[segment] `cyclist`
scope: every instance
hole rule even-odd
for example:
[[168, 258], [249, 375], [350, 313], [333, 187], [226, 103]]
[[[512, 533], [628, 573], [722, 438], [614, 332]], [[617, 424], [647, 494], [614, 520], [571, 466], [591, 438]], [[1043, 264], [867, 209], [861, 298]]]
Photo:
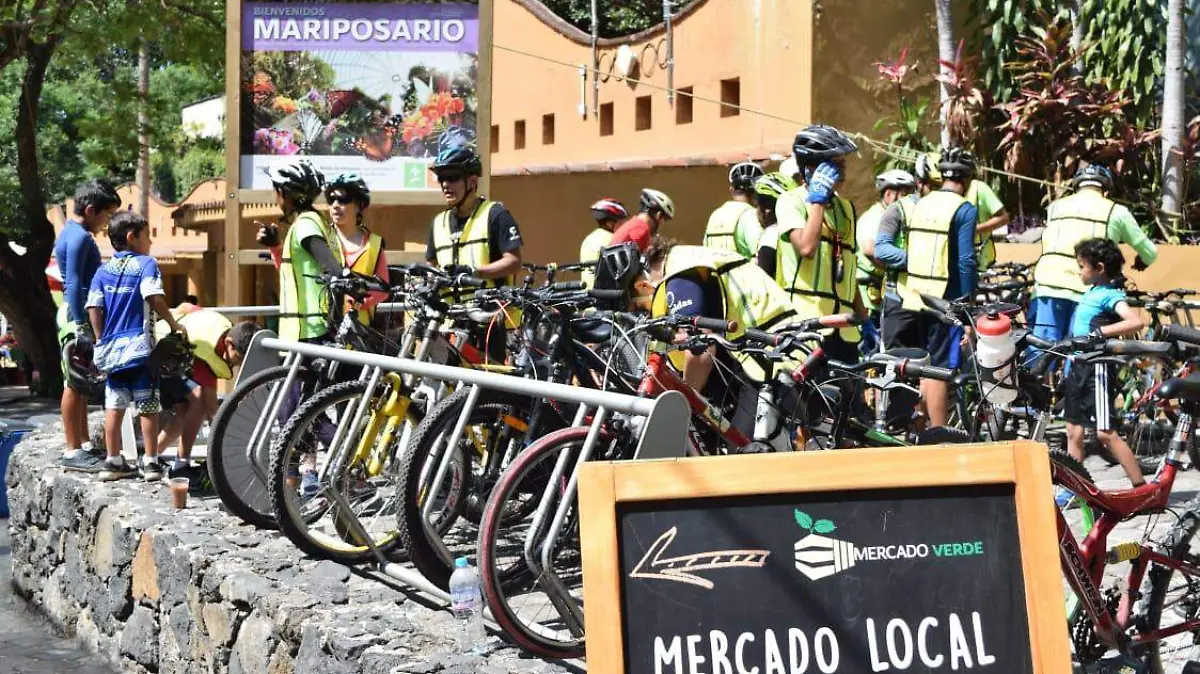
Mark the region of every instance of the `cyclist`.
[[[672, 240], [655, 237], [645, 255], [644, 267], [638, 259], [637, 251], [628, 244], [606, 248], [602, 255], [607, 260], [601, 269], [636, 269], [632, 275], [632, 293], [635, 299], [648, 300], [652, 316], [700, 316], [738, 322], [737, 330], [728, 336], [735, 337], [747, 329], [771, 330], [784, 326], [798, 318], [786, 293], [761, 269], [738, 253], [699, 246], [678, 245]], [[723, 400], [734, 407], [731, 424], [748, 435], [753, 434], [758, 388], [767, 376], [764, 368], [751, 357], [714, 346], [699, 354], [684, 351], [681, 365], [684, 381], [711, 400]], [[721, 363], [723, 371], [736, 376], [711, 376], [716, 362]], [[741, 384], [740, 378], [751, 380], [752, 384]]]
[[674, 218], [676, 212], [674, 203], [668, 195], [658, 190], [647, 188], [643, 188], [639, 201], [639, 212], [615, 230], [610, 246], [630, 241], [636, 243], [641, 251], [645, 252], [650, 245], [651, 237], [657, 233], [664, 222]]
[[[855, 211], [852, 203], [836, 194], [836, 186], [842, 182], [845, 171], [845, 155], [857, 150], [856, 144], [840, 130], [826, 125], [812, 125], [797, 133], [793, 146], [793, 153], [805, 183], [779, 197], [776, 206], [779, 230], [775, 279], [789, 294], [801, 317], [808, 318], [854, 311], [860, 318], [866, 315], [858, 296], [855, 276], [856, 260]], [[831, 334], [822, 346], [830, 357], [847, 362], [857, 362], [860, 334], [857, 327], [850, 327]]]
[[1113, 173], [1097, 163], [1079, 168], [1073, 179], [1075, 193], [1052, 202], [1048, 209], [1046, 228], [1042, 235], [1042, 251], [1034, 271], [1035, 284], [1031, 310], [1034, 316], [1034, 335], [1052, 341], [1059, 341], [1067, 335], [1078, 301], [1086, 288], [1075, 260], [1074, 248], [1079, 242], [1094, 238], [1106, 238], [1116, 243], [1129, 243], [1138, 254], [1132, 268], [1141, 271], [1156, 260], [1158, 251], [1126, 207], [1115, 203], [1107, 195], [1113, 188]]
[[[369, 231], [365, 224], [365, 211], [370, 205], [370, 189], [362, 178], [355, 174], [339, 174], [326, 184], [324, 193], [342, 252], [345, 265], [355, 272], [388, 282], [390, 278], [385, 251], [385, 243], [382, 237]], [[373, 306], [387, 297], [383, 294], [372, 294], [365, 303], [365, 307], [360, 310], [359, 318], [365, 324], [370, 324], [373, 314]], [[344, 310], [350, 310], [350, 304], [348, 299]]]
[[734, 250], [748, 258], [755, 257], [763, 228], [759, 223], [754, 203], [754, 182], [764, 174], [762, 168], [752, 162], [743, 162], [732, 166], [728, 175], [730, 199], [715, 210], [709, 217], [703, 241], [703, 246], [727, 250]]
[[59, 312], [58, 321], [60, 345], [63, 349], [62, 369], [64, 382], [60, 410], [63, 421], [66, 449], [61, 461], [65, 469], [83, 472], [100, 472], [104, 467], [104, 449], [93, 447], [89, 437], [87, 418], [88, 399], [98, 373], [92, 365], [92, 353], [95, 337], [85, 306], [92, 280], [101, 265], [101, 254], [93, 236], [104, 228], [121, 205], [121, 198], [110, 184], [101, 180], [92, 180], [80, 186], [74, 195], [73, 218], [67, 221], [55, 244], [54, 255], [63, 278], [63, 306]]
[[[614, 228], [629, 217], [628, 212], [621, 202], [615, 199], [605, 197], [592, 204], [590, 208], [591, 214], [596, 223], [595, 229], [586, 236], [580, 247], [579, 262], [593, 262], [598, 261], [601, 249], [611, 244]], [[595, 274], [594, 270], [584, 270], [580, 276], [586, 287], [590, 288], [594, 285]]]
[[[516, 220], [504, 205], [478, 194], [478, 187], [482, 172], [482, 163], [467, 132], [455, 129], [443, 133], [436, 158], [430, 168], [438, 180], [447, 209], [434, 218], [427, 241], [426, 260], [453, 275], [463, 274], [484, 279], [489, 287], [511, 285], [516, 274], [521, 268], [521, 248], [523, 241]], [[498, 324], [491, 326], [473, 326], [477, 343], [486, 347], [489, 358], [495, 362], [504, 363], [506, 355], [505, 326]], [[468, 289], [458, 290], [452, 289], [447, 292], [447, 299], [458, 301], [471, 296], [475, 290]]]
[[276, 259], [280, 273], [279, 290], [280, 294], [279, 335], [281, 339], [311, 342], [326, 342], [330, 331], [328, 300], [320, 280], [321, 276], [342, 274], [344, 259], [337, 235], [312, 204], [324, 186], [324, 177], [307, 159], [271, 167], [267, 172], [275, 192], [275, 199], [283, 214], [282, 222], [290, 226], [281, 244], [277, 225], [257, 223], [259, 228], [257, 239], [260, 244], [268, 246]]
[[859, 285], [859, 293], [868, 312], [878, 312], [881, 305], [884, 277], [884, 270], [874, 264], [875, 241], [883, 215], [891, 205], [900, 199], [917, 191], [916, 179], [907, 171], [896, 169], [883, 172], [875, 178], [875, 187], [880, 199], [861, 216], [858, 223], [856, 240], [859, 250], [857, 261], [857, 277]]
[[[977, 279], [974, 237], [978, 210], [963, 197], [975, 170], [975, 160], [971, 153], [961, 148], [951, 147], [941, 153], [938, 168], [942, 181], [941, 189], [930, 192], [921, 198], [908, 216], [903, 249], [896, 245], [897, 232], [894, 222], [882, 221], [875, 248], [875, 258], [885, 265], [900, 271], [897, 290], [904, 311], [888, 311], [885, 317], [890, 325], [884, 328], [885, 334], [894, 335], [901, 345], [928, 350], [932, 365], [954, 368], [958, 365], [962, 329], [947, 325], [922, 312], [924, 305], [918, 293], [949, 299], [973, 296]], [[930, 421], [934, 426], [944, 426], [948, 420], [948, 387], [945, 382], [922, 379], [921, 390]]]
[[763, 229], [756, 254], [756, 262], [770, 277], [775, 278], [777, 246], [779, 238], [776, 211], [776, 206], [779, 196], [797, 186], [796, 182], [788, 175], [781, 172], [774, 172], [756, 179], [754, 186], [757, 216]]

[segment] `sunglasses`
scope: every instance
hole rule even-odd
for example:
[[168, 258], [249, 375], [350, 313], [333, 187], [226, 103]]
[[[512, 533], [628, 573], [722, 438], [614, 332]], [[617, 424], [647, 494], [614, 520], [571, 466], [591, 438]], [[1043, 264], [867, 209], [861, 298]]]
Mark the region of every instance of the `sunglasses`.
[[448, 183], [453, 184], [465, 180], [466, 175], [463, 173], [441, 173], [436, 176], [439, 183]]
[[347, 195], [334, 195], [327, 197], [328, 203], [335, 204], [350, 205], [348, 204], [356, 203], [354, 199]]

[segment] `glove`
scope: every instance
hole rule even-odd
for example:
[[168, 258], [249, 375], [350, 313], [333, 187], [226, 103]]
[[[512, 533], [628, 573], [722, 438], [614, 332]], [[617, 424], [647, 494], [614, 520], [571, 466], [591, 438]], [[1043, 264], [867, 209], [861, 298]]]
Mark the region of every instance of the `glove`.
[[91, 325], [87, 323], [76, 323], [75, 340], [77, 349], [93, 349], [95, 342], [95, 337], [93, 329]]
[[1143, 271], [1147, 269], [1149, 265], [1139, 256], [1135, 256], [1135, 260], [1132, 267], [1135, 271]]
[[462, 275], [469, 276], [475, 276], [475, 269], [467, 265], [461, 265], [453, 264], [448, 266], [444, 269], [448, 275], [454, 277]]
[[269, 248], [280, 245], [279, 232], [278, 225], [257, 223], [259, 227], [256, 237], [256, 241], [261, 245]]
[[834, 194], [834, 187], [842, 178], [841, 173], [837, 165], [831, 162], [824, 162], [813, 171], [812, 176], [808, 183], [808, 193], [807, 202], [811, 204], [820, 204], [825, 205], [831, 202]]

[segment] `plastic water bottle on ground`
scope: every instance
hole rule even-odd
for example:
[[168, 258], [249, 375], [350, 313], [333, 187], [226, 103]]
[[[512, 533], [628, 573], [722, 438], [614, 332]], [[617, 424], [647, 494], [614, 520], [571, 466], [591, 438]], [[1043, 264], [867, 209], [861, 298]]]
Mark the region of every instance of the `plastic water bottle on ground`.
[[481, 655], [486, 649], [487, 636], [482, 617], [483, 604], [480, 580], [476, 569], [472, 567], [466, 557], [460, 557], [455, 560], [455, 569], [450, 579], [451, 609], [457, 620], [458, 625], [456, 633], [457, 646], [460, 652], [470, 652]]

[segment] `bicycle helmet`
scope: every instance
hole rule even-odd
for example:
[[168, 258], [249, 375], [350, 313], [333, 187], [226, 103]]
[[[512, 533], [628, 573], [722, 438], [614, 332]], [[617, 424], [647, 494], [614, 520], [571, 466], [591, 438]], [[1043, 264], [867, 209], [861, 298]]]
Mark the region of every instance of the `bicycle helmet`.
[[324, 193], [327, 201], [334, 191], [341, 191], [357, 203], [360, 209], [367, 209], [370, 204], [370, 189], [362, 178], [356, 174], [350, 173], [338, 175], [325, 185]]
[[675, 215], [675, 205], [669, 196], [663, 192], [654, 189], [646, 188], [642, 190], [640, 198], [640, 210], [647, 212], [661, 211], [668, 219], [672, 219]]
[[105, 374], [94, 365], [93, 358], [93, 349], [90, 345], [77, 349], [75, 336], [70, 336], [64, 341], [62, 349], [63, 360], [67, 366], [66, 371], [67, 383], [73, 389], [90, 395], [96, 391], [97, 387], [102, 386], [105, 380]]
[[976, 161], [972, 153], [965, 149], [954, 146], [944, 149], [937, 167], [944, 179], [960, 181], [972, 178], [976, 172]]
[[1089, 164], [1078, 169], [1073, 178], [1072, 183], [1075, 189], [1087, 186], [1091, 186], [1098, 187], [1107, 192], [1112, 190], [1114, 182], [1114, 177], [1111, 171], [1107, 167], [1097, 164]]
[[181, 377], [186, 376], [190, 373], [194, 360], [194, 348], [182, 334], [172, 333], [157, 341], [150, 355], [150, 364], [151, 372], [156, 372], [163, 377]]
[[324, 176], [307, 159], [301, 159], [294, 162], [271, 166], [266, 169], [266, 173], [275, 190], [302, 203], [310, 204], [321, 192], [324, 185]]
[[443, 133], [438, 142], [438, 151], [430, 169], [436, 174], [444, 170], [459, 169], [469, 175], [482, 176], [482, 163], [475, 150], [475, 145], [470, 132], [459, 127], [452, 127]]
[[921, 154], [916, 161], [915, 172], [917, 179], [925, 184], [938, 185], [942, 183], [942, 175], [938, 167], [940, 160], [940, 154], [935, 152]]
[[823, 125], [811, 125], [796, 134], [793, 145], [793, 153], [799, 166], [819, 164], [823, 161], [848, 154], [857, 150], [857, 145], [843, 132], [831, 126]]
[[730, 169], [728, 176], [729, 183], [734, 189], [742, 191], [750, 191], [755, 181], [764, 174], [762, 168], [754, 162], [743, 162], [735, 165]]
[[780, 172], [774, 172], [763, 175], [754, 182], [754, 190], [756, 194], [762, 197], [768, 197], [772, 199], [776, 199], [782, 194], [796, 188], [797, 184], [793, 178]]
[[629, 291], [634, 281], [643, 271], [643, 264], [640, 252], [636, 243], [630, 242], [605, 247], [601, 249], [597, 263], [595, 281], [595, 289], [615, 289]]
[[620, 220], [628, 219], [629, 215], [628, 212], [621, 202], [615, 199], [606, 197], [599, 200], [591, 205], [590, 209], [593, 217], [597, 221]]
[[915, 190], [916, 186], [916, 182], [912, 174], [904, 170], [894, 169], [882, 173], [876, 177], [875, 186], [877, 192], [881, 193], [889, 189], [893, 189], [905, 192], [909, 192]]
[[791, 178], [800, 173], [800, 170], [796, 158], [793, 156], [789, 156], [782, 161], [777, 172], [790, 178]]

